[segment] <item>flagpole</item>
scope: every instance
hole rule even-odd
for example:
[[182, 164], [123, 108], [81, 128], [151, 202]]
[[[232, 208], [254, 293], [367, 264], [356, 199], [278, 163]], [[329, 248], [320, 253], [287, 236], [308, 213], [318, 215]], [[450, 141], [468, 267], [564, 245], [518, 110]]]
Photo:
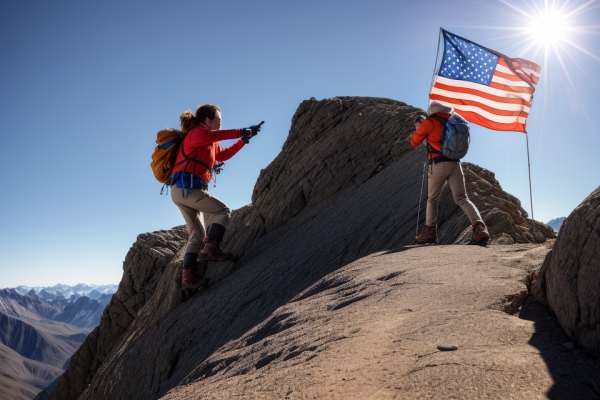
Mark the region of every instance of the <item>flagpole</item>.
[[428, 105], [429, 103], [429, 98], [431, 95], [432, 88], [433, 88], [437, 65], [439, 55], [439, 51], [441, 39], [442, 27], [440, 27], [438, 35], [438, 43], [435, 62], [434, 67], [432, 78], [430, 86], [430, 90], [428, 96]]
[[526, 133], [527, 152], [528, 160], [529, 183], [530, 193], [531, 214], [532, 234], [534, 242], [535, 244], [534, 218], [534, 214], [532, 196], [531, 176], [530, 169], [530, 160], [529, 151], [528, 138], [528, 134]]

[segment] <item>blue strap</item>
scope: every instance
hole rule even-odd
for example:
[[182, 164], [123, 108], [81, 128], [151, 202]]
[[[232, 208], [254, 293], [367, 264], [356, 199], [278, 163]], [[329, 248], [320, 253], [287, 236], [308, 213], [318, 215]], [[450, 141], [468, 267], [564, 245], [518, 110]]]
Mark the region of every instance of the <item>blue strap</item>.
[[175, 144], [181, 140], [179, 139], [173, 139], [161, 144], [160, 144], [156, 147], [160, 147], [158, 148], [165, 150], [167, 149], [174, 144]]

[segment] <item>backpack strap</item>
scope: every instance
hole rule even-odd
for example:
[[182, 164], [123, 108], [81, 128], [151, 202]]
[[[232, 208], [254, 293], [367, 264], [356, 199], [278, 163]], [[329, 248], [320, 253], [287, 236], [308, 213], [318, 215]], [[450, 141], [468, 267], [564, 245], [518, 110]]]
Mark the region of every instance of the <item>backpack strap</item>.
[[[213, 170], [212, 168], [202, 161], [195, 158], [189, 156], [185, 153], [183, 143], [181, 145], [181, 152], [184, 158], [185, 159], [176, 164], [176, 166], [177, 166], [185, 162], [194, 162], [199, 164], [206, 168], [208, 170], [212, 172]], [[187, 164], [186, 166], [185, 170], [186, 168], [187, 170]]]
[[[442, 139], [440, 143], [440, 145], [442, 145], [444, 140], [444, 132], [448, 118], [446, 118], [434, 115], [430, 115], [429, 118], [432, 118], [436, 120], [442, 124], [443, 131], [442, 134]], [[427, 141], [427, 149], [428, 155], [432, 153], [440, 155], [442, 155], [442, 152], [435, 149], [429, 144], [429, 141]], [[430, 165], [432, 161], [430, 157], [428, 157], [428, 158]]]

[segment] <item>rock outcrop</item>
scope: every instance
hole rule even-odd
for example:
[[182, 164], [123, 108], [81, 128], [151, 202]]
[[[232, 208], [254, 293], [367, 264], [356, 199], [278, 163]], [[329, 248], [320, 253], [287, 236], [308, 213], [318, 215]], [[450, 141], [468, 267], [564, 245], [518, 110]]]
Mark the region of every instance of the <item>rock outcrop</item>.
[[600, 187], [594, 191], [569, 215], [560, 228], [560, 234], [553, 247], [533, 281], [532, 291], [537, 300], [546, 305], [554, 312], [567, 334], [582, 347], [600, 354], [600, 292], [599, 288], [600, 274]]
[[[187, 235], [184, 227], [140, 236], [125, 260], [123, 282], [104, 314], [100, 325], [74, 356], [52, 399], [158, 399], [178, 385], [223, 345], [244, 335], [269, 318], [273, 313], [329, 274], [361, 258], [380, 251], [398, 249], [414, 242], [417, 213], [421, 215], [420, 225], [424, 223], [425, 200], [418, 209], [424, 148], [413, 149], [410, 144], [414, 118], [423, 111], [389, 99], [340, 97], [321, 101], [311, 100], [303, 102], [294, 116], [289, 136], [280, 154], [260, 175], [252, 195], [253, 203], [234, 211], [223, 244], [239, 261], [210, 265], [206, 273], [212, 286], [185, 302], [180, 287], [183, 246]], [[506, 234], [523, 241], [544, 241], [527, 236], [517, 225], [526, 223], [526, 215], [517, 200], [504, 193], [491, 174], [474, 166], [468, 179], [479, 179], [481, 203], [511, 216]], [[451, 243], [459, 240], [468, 226], [448, 229], [444, 238]], [[460, 222], [457, 211], [449, 207], [444, 216]], [[487, 202], [484, 197], [491, 195], [501, 199]], [[275, 322], [275, 331], [287, 324]], [[504, 233], [499, 225], [494, 234]], [[225, 360], [225, 367], [236, 360]]]
[[[462, 162], [468, 196], [478, 209], [489, 230], [492, 239], [497, 239], [504, 235], [510, 237], [514, 243], [543, 243], [548, 238], [555, 238], [555, 233], [551, 228], [540, 222], [535, 221], [532, 231], [532, 220], [528, 218], [528, 214], [521, 206], [520, 200], [508, 193], [502, 190], [500, 183], [496, 179], [494, 173], [486, 169], [467, 162]], [[445, 186], [440, 205], [440, 221], [439, 228], [440, 244], [469, 243], [471, 231], [470, 223], [460, 208], [454, 202], [448, 185]]]

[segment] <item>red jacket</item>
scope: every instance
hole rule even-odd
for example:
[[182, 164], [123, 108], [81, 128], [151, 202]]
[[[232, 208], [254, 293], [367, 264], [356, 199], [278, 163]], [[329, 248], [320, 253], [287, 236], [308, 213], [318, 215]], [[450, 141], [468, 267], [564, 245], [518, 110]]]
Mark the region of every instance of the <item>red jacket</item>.
[[[423, 121], [418, 129], [414, 133], [411, 139], [411, 146], [416, 147], [426, 138], [430, 146], [436, 150], [441, 152], [441, 142], [443, 130], [443, 125], [437, 120], [433, 118], [428, 118]], [[451, 115], [447, 113], [435, 113], [434, 115], [445, 118], [449, 118]], [[437, 156], [439, 154], [429, 154], [429, 158]]]
[[[182, 142], [184, 152], [188, 156], [200, 160], [212, 168], [218, 162], [222, 162], [227, 160], [234, 156], [245, 144], [241, 139], [231, 146], [223, 149], [218, 141], [239, 138], [241, 138], [241, 133], [239, 129], [227, 130], [211, 130], [200, 128], [195, 128], [188, 132]], [[207, 183], [211, 181], [211, 172], [200, 164], [193, 162], [186, 162], [180, 150], [176, 160], [176, 165], [173, 170], [173, 175], [180, 171], [184, 171], [189, 172], [197, 176]]]

